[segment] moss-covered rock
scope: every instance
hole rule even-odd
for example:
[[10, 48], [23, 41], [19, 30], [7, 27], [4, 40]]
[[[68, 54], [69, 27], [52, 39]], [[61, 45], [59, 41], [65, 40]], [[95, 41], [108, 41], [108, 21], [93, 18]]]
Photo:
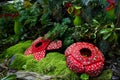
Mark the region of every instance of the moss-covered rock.
[[30, 41], [20, 42], [17, 44], [13, 46], [12, 46], [4, 51], [0, 56], [0, 58], [9, 58], [13, 56], [15, 54], [24, 54], [24, 52], [32, 43], [32, 41], [28, 40]]
[[4, 51], [0, 56], [2, 59], [9, 58], [10, 60], [9, 67], [13, 69], [21, 70], [30, 71], [36, 72], [44, 75], [55, 76], [56, 76], [57, 79], [53, 79], [56, 80], [78, 80], [79, 78], [75, 73], [70, 70], [69, 69], [66, 64], [66, 60], [64, 55], [57, 52], [52, 52], [47, 54], [46, 57], [39, 61], [36, 61], [33, 57], [33, 55], [27, 56], [24, 55], [24, 51], [31, 45], [32, 41], [27, 41], [25, 42], [21, 42], [13, 46], [12, 46]]
[[66, 61], [64, 55], [57, 52], [50, 52], [52, 53], [48, 53], [46, 57], [40, 61], [38, 62], [34, 60], [31, 60], [27, 61], [25, 69], [26, 70], [41, 73], [39, 74], [52, 75], [61, 77], [66, 80], [71, 80], [69, 79], [74, 80], [78, 80], [78, 77], [74, 72], [70, 71], [66, 64]]
[[13, 69], [21, 70], [24, 69], [24, 66], [28, 60], [30, 60], [34, 59], [32, 55], [30, 56], [26, 56], [22, 54], [17, 54], [13, 55], [13, 56], [10, 60], [10, 62], [9, 67]]

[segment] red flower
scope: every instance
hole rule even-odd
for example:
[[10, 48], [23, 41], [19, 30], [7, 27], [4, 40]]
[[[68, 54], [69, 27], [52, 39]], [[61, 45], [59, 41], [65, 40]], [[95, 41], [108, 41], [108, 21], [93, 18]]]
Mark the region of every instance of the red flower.
[[106, 7], [106, 11], [108, 11], [114, 8], [115, 8], [115, 4], [116, 4], [115, 0], [108, 0], [106, 1], [110, 4]]
[[62, 41], [60, 40], [52, 41], [52, 42], [48, 39], [43, 40], [42, 37], [39, 37], [39, 38], [35, 40], [29, 48], [25, 51], [25, 55], [28, 55], [33, 54], [35, 59], [38, 60], [40, 60], [45, 57], [46, 53], [46, 49], [47, 50], [59, 49], [62, 45]]
[[47, 50], [59, 49], [62, 45], [62, 41], [60, 40], [57, 40], [53, 41], [47, 46]]
[[99, 51], [97, 47], [96, 47], [92, 44], [84, 42], [78, 42], [71, 45], [71, 46], [66, 49], [65, 53], [66, 59], [67, 57], [66, 62], [69, 68], [73, 71], [77, 73], [82, 73], [84, 72], [90, 76], [96, 76], [100, 74], [103, 68], [104, 64], [104, 58], [103, 54]]
[[66, 2], [65, 5], [65, 7], [69, 8], [67, 7], [72, 7], [74, 5], [68, 2]]
[[115, 4], [116, 3], [115, 0], [107, 0], [107, 2], [111, 4]]

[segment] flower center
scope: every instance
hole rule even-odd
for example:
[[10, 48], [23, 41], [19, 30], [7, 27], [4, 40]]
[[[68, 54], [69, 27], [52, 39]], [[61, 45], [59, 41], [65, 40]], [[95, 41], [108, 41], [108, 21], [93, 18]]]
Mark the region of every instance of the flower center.
[[38, 42], [35, 46], [36, 48], [42, 45], [42, 42]]
[[84, 48], [80, 50], [81, 55], [85, 57], [90, 57], [91, 56], [91, 52], [88, 48]]

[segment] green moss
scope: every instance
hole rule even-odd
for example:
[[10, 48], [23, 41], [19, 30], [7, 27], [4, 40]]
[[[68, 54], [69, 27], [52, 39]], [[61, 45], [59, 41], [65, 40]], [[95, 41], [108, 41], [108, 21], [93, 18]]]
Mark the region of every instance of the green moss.
[[57, 52], [51, 52], [50, 54], [49, 52], [45, 58], [38, 62], [34, 60], [31, 60], [27, 61], [25, 70], [27, 70], [31, 71], [36, 72], [47, 75], [52, 75], [56, 76], [61, 77], [66, 80], [70, 80], [69, 79], [73, 80], [77, 80], [78, 78], [78, 76], [76, 74], [69, 70], [69, 69], [66, 64], [66, 61], [64, 55]]
[[12, 46], [4, 51], [0, 56], [0, 58], [9, 58], [13, 56], [15, 54], [20, 54], [18, 53], [23, 54], [26, 49], [31, 45], [32, 41], [26, 41], [24, 42], [20, 42], [17, 44], [13, 46]]
[[30, 46], [32, 42], [31, 41], [27, 41], [25, 42], [21, 42], [7, 49], [3, 52], [1, 58], [2, 56], [2, 59], [6, 58], [10, 58], [11, 59], [10, 62], [9, 67], [13, 69], [22, 70], [32, 71], [35, 72], [46, 75], [51, 75], [59, 77], [55, 80], [59, 80], [60, 77], [60, 80], [61, 80], [61, 78], [65, 80], [69, 80], [69, 79], [73, 80], [77, 80], [78, 78], [78, 77], [74, 72], [70, 71], [66, 64], [66, 60], [64, 55], [57, 52], [52, 52], [47, 54], [45, 58], [44, 58], [40, 61], [38, 61], [34, 60], [33, 55], [29, 56], [25, 56], [24, 53], [25, 50]]
[[33, 56], [26, 56], [22, 54], [15, 54], [11, 59], [9, 67], [13, 69], [15, 69], [19, 70], [23, 69], [23, 68], [26, 63], [26, 61], [33, 59]]
[[37, 68], [37, 66], [39, 62], [33, 59], [29, 60], [26, 62], [26, 65], [24, 65], [24, 69], [30, 71], [37, 72], [39, 68], [38, 66]]
[[106, 69], [108, 70], [105, 70], [101, 73], [102, 74], [97, 77], [91, 79], [93, 80], [111, 80], [113, 73], [114, 72], [110, 69]]

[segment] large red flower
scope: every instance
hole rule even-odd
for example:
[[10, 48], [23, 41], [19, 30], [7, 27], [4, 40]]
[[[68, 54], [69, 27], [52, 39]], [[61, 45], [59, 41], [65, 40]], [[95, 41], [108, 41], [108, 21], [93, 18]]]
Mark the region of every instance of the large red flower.
[[73, 44], [65, 50], [66, 62], [69, 68], [73, 71], [77, 73], [82, 73], [84, 72], [90, 76], [96, 76], [100, 74], [103, 68], [104, 64], [104, 58], [103, 54], [99, 51], [97, 47], [92, 44], [84, 42], [78, 42]]
[[39, 37], [39, 38], [35, 40], [29, 48], [25, 51], [25, 55], [28, 55], [33, 54], [35, 59], [39, 61], [40, 60], [45, 57], [46, 53], [46, 50], [50, 50], [59, 49], [62, 45], [62, 41], [60, 40], [50, 41], [49, 39], [45, 39], [45, 40], [41, 38], [43, 37]]

